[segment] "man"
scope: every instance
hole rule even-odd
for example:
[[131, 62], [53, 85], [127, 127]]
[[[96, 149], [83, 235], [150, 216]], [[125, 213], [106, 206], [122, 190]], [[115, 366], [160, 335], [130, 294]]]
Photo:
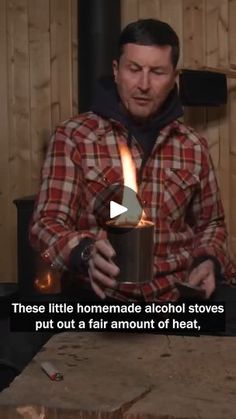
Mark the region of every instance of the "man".
[[[176, 68], [179, 56], [179, 41], [177, 35], [169, 25], [157, 20], [147, 19], [131, 23], [122, 31], [119, 42], [119, 56], [113, 63], [114, 81], [105, 80], [101, 82], [91, 111], [66, 121], [58, 127], [51, 141], [42, 174], [43, 179], [31, 227], [31, 243], [52, 263], [60, 268], [80, 273], [89, 280], [94, 293], [103, 300], [107, 296], [121, 300], [165, 301], [178, 299], [180, 295], [176, 287], [176, 281], [185, 281], [204, 290], [206, 298], [214, 297], [216, 288], [216, 278], [230, 282], [235, 276], [235, 269], [229, 259], [226, 248], [226, 230], [222, 205], [212, 163], [206, 141], [193, 130], [177, 120], [182, 114], [182, 108], [179, 101], [176, 83], [178, 72]], [[120, 268], [113, 263], [114, 251], [106, 238], [101, 236], [94, 212], [96, 194], [112, 183], [121, 181], [122, 175], [118, 144], [127, 143], [138, 170], [139, 182], [139, 195], [155, 226], [154, 275], [152, 283], [136, 284], [121, 284], [116, 279]]]

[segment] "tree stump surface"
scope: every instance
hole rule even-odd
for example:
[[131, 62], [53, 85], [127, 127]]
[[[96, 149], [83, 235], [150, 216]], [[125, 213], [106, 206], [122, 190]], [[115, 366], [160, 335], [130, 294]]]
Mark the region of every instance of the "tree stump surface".
[[[94, 333], [63, 333], [53, 337], [20, 375], [14, 381], [11, 386], [0, 394], [0, 418], [9, 419], [111, 419], [228, 419], [236, 418], [236, 339], [230, 338], [201, 336], [200, 337], [166, 336], [150, 334]], [[51, 362], [65, 377], [62, 381], [51, 381], [41, 368], [40, 364], [45, 361]]]

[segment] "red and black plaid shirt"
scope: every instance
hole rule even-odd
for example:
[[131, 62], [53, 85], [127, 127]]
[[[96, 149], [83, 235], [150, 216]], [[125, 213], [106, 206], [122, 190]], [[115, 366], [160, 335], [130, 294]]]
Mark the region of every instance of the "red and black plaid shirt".
[[[174, 279], [187, 280], [187, 272], [194, 258], [201, 255], [213, 255], [221, 262], [223, 276], [229, 280], [235, 276], [235, 269], [228, 257], [226, 246], [226, 230], [223, 210], [215, 174], [206, 141], [192, 129], [177, 121], [175, 121], [160, 131], [155, 145], [144, 167], [139, 192], [145, 212], [155, 225], [154, 277], [152, 283], [136, 284], [120, 284], [116, 290], [107, 290], [108, 295], [124, 300], [134, 300], [138, 297], [143, 297], [147, 301], [156, 301], [175, 300], [179, 294], [172, 284]], [[114, 120], [104, 119], [93, 113], [89, 112], [62, 123], [57, 129], [51, 140], [42, 172], [42, 183], [33, 217], [31, 229], [31, 243], [39, 250], [45, 252], [52, 263], [60, 268], [67, 269], [71, 250], [85, 237], [96, 237], [99, 229], [93, 211], [96, 195], [110, 184], [123, 181], [121, 163], [118, 146], [119, 142], [127, 143], [128, 132], [122, 125]], [[131, 151], [138, 172], [142, 162], [142, 149], [133, 137]], [[162, 271], [170, 274], [161, 275]]]

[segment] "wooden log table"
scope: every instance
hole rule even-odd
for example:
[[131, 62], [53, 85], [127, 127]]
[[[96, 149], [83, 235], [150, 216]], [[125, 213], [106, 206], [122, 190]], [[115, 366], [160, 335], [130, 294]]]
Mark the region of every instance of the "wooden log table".
[[[95, 418], [150, 419], [234, 419], [236, 415], [236, 338], [210, 337], [205, 336], [199, 337], [166, 336], [142, 334], [82, 333], [64, 333], [53, 337], [9, 388], [0, 394], [0, 419], [91, 419]], [[39, 365], [44, 361], [52, 362], [64, 376], [63, 381], [51, 381]]]

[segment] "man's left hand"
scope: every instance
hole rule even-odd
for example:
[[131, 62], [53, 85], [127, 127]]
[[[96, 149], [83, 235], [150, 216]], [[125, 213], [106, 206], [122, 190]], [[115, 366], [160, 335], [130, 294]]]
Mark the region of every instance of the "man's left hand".
[[216, 286], [215, 283], [214, 263], [210, 260], [205, 260], [204, 262], [200, 263], [197, 267], [192, 270], [190, 274], [188, 279], [188, 283], [193, 286], [197, 286], [205, 290], [207, 300], [209, 298], [214, 291]]

